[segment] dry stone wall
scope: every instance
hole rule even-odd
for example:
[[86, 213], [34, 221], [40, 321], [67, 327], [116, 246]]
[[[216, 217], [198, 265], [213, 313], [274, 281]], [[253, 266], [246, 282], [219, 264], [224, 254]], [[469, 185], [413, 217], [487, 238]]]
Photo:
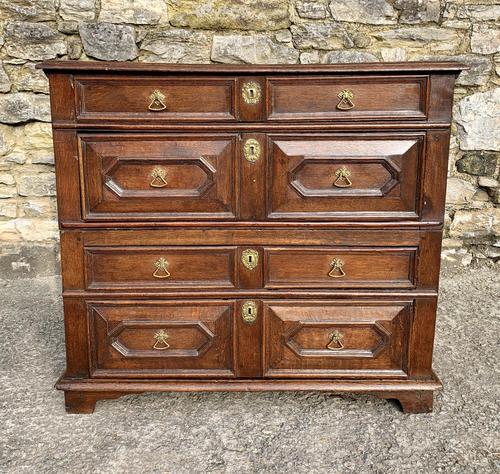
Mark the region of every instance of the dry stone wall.
[[46, 264], [55, 254], [58, 238], [56, 221], [55, 188], [47, 79], [42, 72], [33, 68], [36, 62], [51, 59], [112, 60], [193, 63], [333, 63], [346, 62], [454, 59], [467, 63], [471, 68], [460, 76], [456, 88], [453, 133], [450, 156], [444, 257], [468, 264], [475, 258], [500, 258], [500, 189], [498, 185], [500, 145], [500, 2], [489, 0], [267, 0], [0, 0], [0, 275], [11, 276], [53, 271], [57, 267]]

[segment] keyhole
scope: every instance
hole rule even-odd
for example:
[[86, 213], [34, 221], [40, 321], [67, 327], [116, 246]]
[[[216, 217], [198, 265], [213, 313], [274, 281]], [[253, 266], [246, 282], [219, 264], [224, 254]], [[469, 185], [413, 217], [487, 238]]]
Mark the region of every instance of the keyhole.
[[250, 155], [254, 155], [255, 153], [255, 147], [256, 146], [252, 145], [250, 147]]
[[253, 259], [253, 258], [250, 254], [248, 258], [249, 263], [252, 263]]
[[250, 98], [254, 98], [255, 94], [255, 89], [252, 88], [248, 89], [248, 90]]
[[247, 313], [248, 311], [248, 315], [252, 315], [252, 308], [248, 308]]

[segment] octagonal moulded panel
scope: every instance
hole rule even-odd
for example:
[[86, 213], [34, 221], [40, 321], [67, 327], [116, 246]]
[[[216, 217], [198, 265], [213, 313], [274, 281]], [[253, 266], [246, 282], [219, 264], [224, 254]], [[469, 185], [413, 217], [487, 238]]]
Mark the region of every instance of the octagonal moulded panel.
[[[398, 185], [400, 169], [398, 165], [389, 158], [366, 157], [359, 159], [345, 157], [333, 158], [306, 158], [298, 164], [296, 168], [291, 171], [289, 180], [292, 187], [303, 197], [324, 197], [328, 196], [335, 197], [349, 196], [362, 197], [383, 196], [387, 194]], [[351, 184], [347, 187], [335, 187], [334, 183], [339, 179], [334, 173], [342, 168], [348, 171]]]
[[[187, 197], [202, 198], [215, 183], [215, 170], [209, 160], [213, 161], [214, 157], [195, 157], [180, 159], [173, 158], [161, 159], [155, 159], [117, 158], [111, 160], [110, 166], [103, 171], [105, 186], [120, 198], [173, 197]], [[155, 184], [155, 180], [161, 183], [154, 188], [151, 183]], [[155, 173], [160, 173], [159, 177], [155, 177]]]
[[[319, 323], [308, 321], [302, 321], [288, 333], [284, 336], [285, 344], [300, 357], [330, 357], [349, 358], [360, 357], [375, 358], [387, 345], [391, 335], [386, 329], [375, 322], [331, 323]], [[330, 334], [335, 331], [343, 336], [343, 347], [340, 351], [328, 350], [327, 346], [331, 339]], [[325, 336], [323, 341], [321, 336]]]
[[118, 134], [100, 135], [80, 135], [80, 172], [82, 176], [82, 213], [85, 220], [142, 220], [195, 219], [230, 219], [236, 217], [236, 198], [233, 160], [237, 135], [206, 136], [200, 135], [193, 136], [162, 134]]
[[[125, 357], [198, 357], [206, 352], [213, 342], [214, 334], [201, 322], [193, 322], [177, 321], [160, 323], [153, 321], [123, 321], [107, 334], [112, 347]], [[184, 347], [175, 347], [175, 333], [182, 334], [180, 338], [182, 341], [189, 340], [189, 344]], [[162, 331], [169, 337], [158, 344], [160, 349], [152, 349], [157, 342], [155, 335]], [[152, 342], [142, 343], [141, 332], [149, 334]]]

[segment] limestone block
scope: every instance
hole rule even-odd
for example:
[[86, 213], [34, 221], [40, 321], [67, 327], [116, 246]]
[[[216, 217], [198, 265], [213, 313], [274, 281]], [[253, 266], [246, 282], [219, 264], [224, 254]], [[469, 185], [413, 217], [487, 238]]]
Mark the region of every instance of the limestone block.
[[142, 42], [140, 59], [146, 61], [164, 61], [174, 63], [200, 63], [209, 62], [210, 58], [211, 37], [208, 33], [201, 31], [192, 31], [188, 29], [178, 28], [170, 28], [149, 33]]
[[471, 39], [471, 50], [474, 52], [484, 54], [492, 54], [500, 51], [500, 29], [487, 26], [487, 25], [478, 24], [473, 26], [473, 29]]
[[24, 174], [19, 177], [18, 190], [19, 195], [24, 196], [55, 196], [55, 175], [52, 173], [40, 173], [36, 174]]
[[50, 122], [51, 118], [50, 113], [50, 104], [49, 97], [45, 95], [22, 92], [0, 95], [0, 122], [10, 124], [18, 123], [35, 120]]
[[43, 23], [17, 22], [8, 22], [5, 28], [5, 48], [10, 57], [33, 60], [43, 60], [55, 58], [66, 53], [66, 45], [63, 35], [51, 27]]
[[479, 92], [466, 97], [461, 100], [458, 105], [458, 110], [456, 114], [456, 120], [459, 125], [458, 130], [458, 134], [460, 141], [460, 148], [463, 150], [500, 150], [500, 87], [484, 92]]
[[149, 25], [167, 22], [167, 4], [165, 0], [101, 0], [101, 8], [99, 18], [99, 22], [122, 23]]
[[265, 1], [245, 0], [212, 0], [208, 1], [190, 0], [170, 0], [168, 9], [169, 21], [174, 26], [207, 29], [219, 29], [264, 31], [277, 30], [290, 27], [289, 13], [289, 2], [285, 0], [269, 0]]
[[467, 203], [471, 201], [476, 191], [476, 187], [472, 184], [464, 180], [457, 178], [449, 178], [447, 184], [446, 203], [454, 205], [462, 205]]
[[397, 21], [397, 12], [388, 0], [335, 0], [330, 3], [330, 10], [333, 18], [338, 21], [372, 24], [374, 25], [395, 24]]
[[103, 60], [111, 60], [122, 61], [134, 59], [138, 56], [138, 52], [135, 41], [135, 32], [132, 26], [124, 25], [117, 25], [109, 23], [86, 23], [80, 25], [79, 29], [85, 53], [89, 56]]
[[65, 20], [86, 21], [91, 21], [95, 19], [95, 0], [60, 0], [60, 4], [59, 13], [61, 17]]
[[314, 48], [315, 49], [329, 50], [343, 48], [345, 40], [348, 36], [347, 32], [342, 26], [332, 23], [312, 22], [308, 22], [290, 26], [293, 38], [293, 43], [295, 47], [302, 49]]
[[211, 57], [214, 62], [224, 63], [275, 64], [297, 63], [299, 56], [299, 52], [293, 48], [284, 44], [275, 42], [265, 35], [261, 34], [250, 36], [240, 35], [214, 36]]
[[56, 6], [57, 0], [0, 0], [0, 19], [4, 20], [21, 20], [44, 21], [54, 20], [56, 16]]

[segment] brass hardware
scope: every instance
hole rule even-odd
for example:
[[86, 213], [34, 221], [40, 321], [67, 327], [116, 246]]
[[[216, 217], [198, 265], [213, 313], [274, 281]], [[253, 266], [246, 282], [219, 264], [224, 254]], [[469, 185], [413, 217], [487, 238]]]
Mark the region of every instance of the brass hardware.
[[354, 95], [353, 91], [348, 89], [343, 89], [337, 96], [340, 100], [337, 105], [336, 108], [340, 110], [345, 111], [349, 110], [355, 107], [355, 105], [353, 101]]
[[340, 278], [345, 276], [346, 274], [343, 269], [344, 263], [343, 261], [337, 258], [336, 258], [334, 259], [333, 259], [330, 265], [331, 265], [331, 269], [327, 276], [329, 276], [333, 278]]
[[350, 179], [348, 178], [351, 176], [351, 172], [344, 166], [342, 166], [342, 167], [336, 170], [335, 174], [336, 178], [333, 184], [335, 187], [344, 188], [351, 187], [352, 183]]
[[255, 139], [251, 138], [246, 140], [244, 146], [244, 153], [245, 159], [251, 163], [256, 162], [260, 157], [260, 153], [261, 149], [259, 141]]
[[247, 269], [252, 270], [257, 267], [258, 264], [259, 254], [256, 250], [251, 249], [247, 249], [242, 252], [241, 259], [243, 264]]
[[167, 106], [166, 105], [164, 101], [166, 97], [162, 92], [156, 89], [149, 96], [150, 101], [151, 101], [148, 107], [149, 111], [160, 111], [165, 110]]
[[152, 275], [153, 277], [158, 278], [167, 278], [171, 276], [171, 275], [167, 268], [169, 264], [167, 260], [165, 258], [161, 257], [156, 261], [154, 263], [155, 270]]
[[251, 324], [254, 323], [257, 318], [257, 304], [253, 301], [245, 301], [242, 306], [242, 317], [245, 323]]
[[163, 169], [158, 167], [152, 170], [151, 177], [153, 178], [149, 185], [152, 187], [161, 188], [166, 186], [168, 184], [165, 178], [166, 176], [166, 171]]
[[167, 339], [169, 336], [166, 331], [167, 330], [162, 329], [157, 332], [154, 335], [155, 342], [153, 346], [153, 349], [158, 350], [165, 350], [169, 348], [170, 346], [167, 341]]
[[256, 104], [259, 102], [261, 94], [261, 88], [259, 84], [255, 82], [246, 82], [242, 88], [242, 94], [244, 102], [248, 104]]
[[338, 351], [343, 349], [344, 347], [342, 340], [344, 337], [342, 333], [341, 334], [338, 330], [334, 330], [329, 336], [330, 340], [326, 347], [330, 350], [334, 351]]

